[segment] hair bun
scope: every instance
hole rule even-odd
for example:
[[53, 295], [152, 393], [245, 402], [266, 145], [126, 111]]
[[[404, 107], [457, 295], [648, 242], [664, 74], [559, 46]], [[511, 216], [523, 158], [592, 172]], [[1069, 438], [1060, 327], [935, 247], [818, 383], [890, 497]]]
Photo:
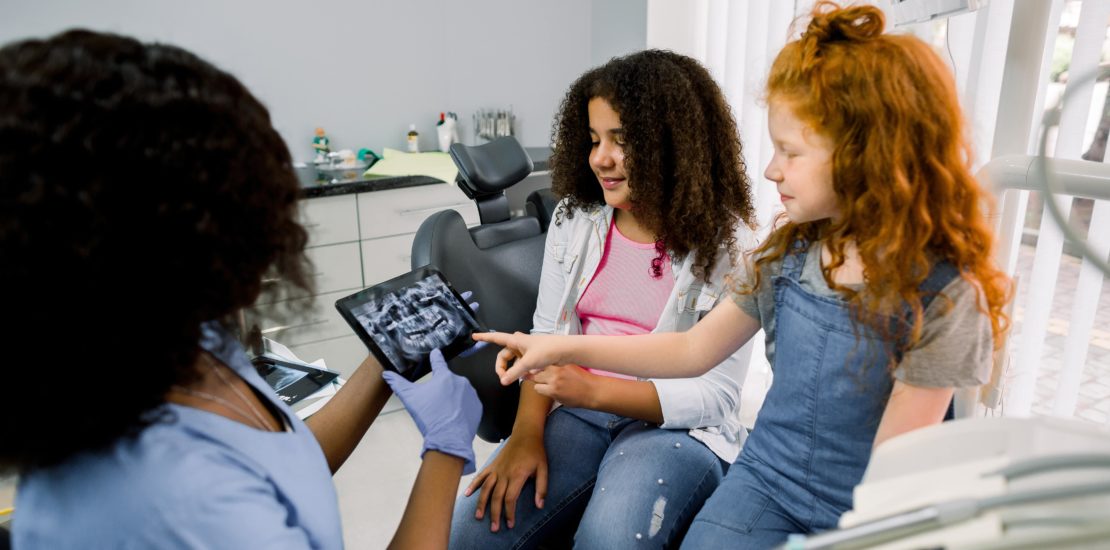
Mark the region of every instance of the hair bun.
[[810, 70], [820, 63], [821, 49], [827, 43], [849, 41], [860, 42], [874, 39], [882, 34], [885, 24], [883, 12], [877, 7], [870, 5], [843, 7], [829, 0], [820, 0], [812, 9], [810, 22], [799, 40], [802, 50], [802, 70]]
[[849, 40], [854, 41], [863, 41], [875, 38], [882, 34], [885, 24], [885, 17], [880, 9], [872, 5], [842, 7], [828, 0], [817, 2], [812, 12], [812, 18], [801, 40], [814, 42], [818, 45], [829, 42]]

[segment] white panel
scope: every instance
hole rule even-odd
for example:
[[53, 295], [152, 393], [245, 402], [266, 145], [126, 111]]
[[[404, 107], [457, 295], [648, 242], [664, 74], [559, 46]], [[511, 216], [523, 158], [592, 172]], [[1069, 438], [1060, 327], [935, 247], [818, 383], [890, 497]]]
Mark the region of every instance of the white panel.
[[[1063, 244], [1063, 233], [1048, 210], [1048, 203], [1046, 199], [1042, 215], [1024, 319], [1022, 327], [1021, 342], [1009, 400], [1006, 409], [1007, 414], [1024, 415], [1031, 411], [1056, 284]], [[1087, 122], [1093, 86], [1079, 75], [1085, 75], [1097, 65], [1106, 30], [1106, 22], [1110, 14], [1110, 2], [1086, 2], [1082, 4], [1071, 63], [1075, 78], [1070, 82], [1079, 88], [1068, 90], [1067, 99], [1062, 108], [1055, 155], [1060, 158], [1078, 159], [1081, 153], [1082, 139]], [[1063, 213], [1070, 212], [1072, 201], [1071, 196], [1057, 195], [1053, 199]], [[1084, 356], [1086, 343], [1076, 344], [1069, 338], [1069, 345], [1084, 345]], [[1070, 400], [1074, 397], [1058, 395], [1058, 399]], [[1081, 365], [1064, 368], [1081, 369]]]
[[[1081, 266], [1069, 325], [1063, 365], [1055, 402], [1053, 408], [1053, 414], [1064, 416], [1073, 416], [1078, 399], [1081, 377], [1085, 365], [1104, 277], [1094, 264], [1085, 259]], [[1098, 257], [1106, 258], [1110, 252], [1110, 201], [1096, 201], [1088, 234], [1088, 243]]]
[[[313, 267], [312, 277], [315, 281], [315, 293], [325, 293], [362, 287], [362, 265], [359, 242], [347, 243], [308, 248], [305, 252]], [[262, 280], [268, 292], [260, 297], [257, 304], [265, 304], [295, 298], [307, 297], [308, 293], [284, 283], [279, 279], [270, 278]], [[281, 285], [277, 290], [270, 290], [269, 285]]]
[[351, 335], [295, 346], [290, 348], [298, 357], [305, 361], [310, 362], [323, 358], [328, 368], [340, 372], [343, 378], [349, 378], [361, 363], [365, 359], [370, 355], [367, 348], [357, 335]]
[[[1007, 21], [1013, 21], [1018, 27], [1016, 34], [1007, 25], [1004, 33], [993, 23], [982, 29], [986, 36], [982, 42], [982, 66], [997, 62], [996, 49], [1004, 49], [1006, 62], [1001, 84], [996, 91], [983, 80], [976, 90], [974, 121], [993, 128], [992, 138], [982, 140], [984, 154], [989, 150], [992, 158], [1010, 154], [1028, 154], [1036, 150], [1045, 96], [1045, 85], [1051, 62], [1053, 48], [1045, 45], [1048, 29], [1058, 29], [1063, 5], [1063, 0], [1053, 0], [1050, 5], [1038, 4], [1017, 13], [1010, 1], [1004, 9]], [[1029, 193], [1025, 191], [1016, 192], [1010, 191], [1003, 196], [998, 206], [1001, 212], [1000, 221], [996, 228], [999, 238], [996, 252], [998, 265], [1009, 275], [1014, 275], [1021, 240]], [[988, 7], [988, 15], [1002, 9], [993, 1]], [[995, 117], [978, 114], [982, 111], [994, 109]], [[1035, 38], [1028, 32], [1039, 27], [1040, 32]], [[1009, 44], [1011, 37], [1017, 40], [1016, 48]], [[1006, 113], [1002, 118], [997, 113]]]
[[744, 146], [748, 177], [752, 184], [758, 224], [767, 225], [774, 202], [768, 197], [778, 195], [768, 191], [774, 188], [762, 175], [771, 157], [771, 150], [767, 127], [767, 113], [762, 101], [767, 70], [769, 69], [768, 24], [769, 10], [767, 2], [758, 1], [748, 4], [746, 26], [732, 31], [742, 32], [746, 39], [744, 79], [743, 88], [744, 99], [737, 111], [740, 117], [740, 131]]
[[[347, 291], [342, 291], [266, 305], [257, 306], [246, 311], [248, 324], [258, 323], [263, 335], [290, 347], [353, 334], [349, 326], [339, 315], [334, 306], [335, 301], [351, 293]], [[289, 303], [297, 307], [308, 306], [301, 315], [284, 319], [272, 313], [281, 309]]]
[[368, 193], [359, 193], [358, 198], [358, 208], [362, 239], [368, 239], [416, 232], [422, 222], [429, 216], [441, 210], [454, 209], [460, 213], [467, 224], [477, 223], [479, 219], [476, 205], [452, 184], [434, 184], [416, 187]]
[[[730, 5], [728, 0], [709, 0], [707, 8], [706, 43], [704, 64], [719, 83], [723, 83], [729, 68], [727, 64], [727, 44], [729, 33], [729, 19]], [[737, 9], [742, 10], [743, 5], [737, 5]]]
[[[995, 0], [979, 11], [969, 16], [956, 18], [948, 22], [951, 44], [961, 77], [957, 80], [962, 83], [961, 96], [967, 115], [976, 156], [974, 170], [989, 161], [993, 145], [994, 129], [998, 121], [999, 98], [1007, 49], [1006, 45], [1013, 11], [1013, 0]], [[970, 54], [965, 60], [960, 54], [961, 49], [956, 45], [965, 40], [970, 40]], [[969, 30], [974, 34], [970, 37], [966, 36]]]
[[334, 196], [311, 198], [300, 201], [302, 222], [309, 234], [309, 246], [319, 246], [358, 240], [358, 216], [354, 194]]
[[[706, 0], [648, 0], [647, 33], [647, 47], [670, 50], [702, 60], [705, 51], [704, 38], [698, 33], [704, 31], [705, 25], [704, 17]], [[699, 10], [702, 15], [702, 21], [697, 20]]]
[[408, 272], [411, 268], [411, 248], [414, 235], [410, 234], [364, 241], [362, 243], [363, 270], [365, 277], [365, 285], [370, 286]]
[[[1046, 200], [1040, 225], [1024, 317], [1022, 324], [1015, 368], [1010, 382], [1011, 388], [1005, 408], [1006, 415], [1021, 416], [1028, 415], [1031, 411], [1039, 372], [1053, 296], [1056, 285], [1062, 251], [1063, 235], [1051, 217]], [[1055, 196], [1058, 206], [1062, 209], [1071, 205], [1070, 197], [1065, 201]]]
[[313, 263], [316, 280], [316, 292], [320, 294], [342, 290], [360, 288], [362, 284], [362, 270], [359, 243], [347, 243], [307, 249], [306, 254]]
[[[1094, 86], [1093, 73], [1098, 67], [1101, 50], [1106, 36], [1107, 20], [1110, 16], [1110, 2], [1083, 2], [1068, 72], [1069, 77], [1066, 95], [1066, 102], [1061, 113], [1060, 130], [1056, 147], [1056, 157], [1075, 159], [1080, 158], [1083, 139], [1087, 127]], [[1092, 124], [1098, 124], [1097, 118]], [[1102, 102], [1098, 105], [1101, 111]]]

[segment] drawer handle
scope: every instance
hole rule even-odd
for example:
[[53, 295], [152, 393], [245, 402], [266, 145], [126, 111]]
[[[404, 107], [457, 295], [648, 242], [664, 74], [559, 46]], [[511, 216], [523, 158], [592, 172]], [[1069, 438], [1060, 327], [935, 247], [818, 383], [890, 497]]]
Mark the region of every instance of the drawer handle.
[[312, 229], [320, 226], [322, 224], [320, 223], [303, 223], [302, 226], [306, 229]]
[[398, 210], [398, 214], [403, 215], [407, 215], [428, 212], [467, 206], [471, 204], [470, 202], [461, 202], [457, 203], [454, 203], [447, 205], [419, 208]]
[[316, 320], [301, 324], [279, 326], [261, 330], [261, 333], [265, 335], [295, 328], [301, 328], [328, 323], [328, 319], [322, 319], [320, 320]]

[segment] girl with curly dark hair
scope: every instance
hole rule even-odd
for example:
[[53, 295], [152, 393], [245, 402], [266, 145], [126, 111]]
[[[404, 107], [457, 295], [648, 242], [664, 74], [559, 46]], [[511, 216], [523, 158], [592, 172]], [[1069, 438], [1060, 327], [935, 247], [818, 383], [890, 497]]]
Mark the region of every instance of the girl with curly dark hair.
[[[532, 332], [548, 334], [637, 334], [687, 330], [728, 294], [724, 285], [739, 239], [747, 240], [752, 211], [738, 133], [725, 98], [705, 68], [692, 59], [672, 52], [651, 50], [616, 59], [581, 76], [568, 90], [554, 128], [553, 190], [561, 199], [549, 232]], [[528, 548], [556, 534], [575, 532], [576, 547], [617, 548], [638, 544], [660, 547], [678, 544], [694, 515], [737, 455], [745, 435], [736, 415], [747, 364], [746, 354], [738, 352], [698, 378], [678, 380], [639, 380], [589, 368], [589, 364], [548, 369], [524, 382], [513, 433], [458, 500], [452, 528], [452, 548]]]
[[[0, 283], [7, 291], [4, 328], [7, 371], [4, 400], [8, 412], [0, 417], [0, 470], [21, 474], [12, 533], [16, 548], [342, 547], [336, 496], [330, 476], [345, 461], [391, 394], [376, 360], [367, 358], [333, 399], [305, 423], [297, 418], [256, 373], [226, 320], [259, 298], [263, 276], [278, 276], [305, 290], [312, 286], [304, 254], [307, 233], [296, 220], [300, 190], [286, 145], [271, 125], [268, 112], [237, 79], [179, 48], [86, 31], [70, 31], [48, 39], [17, 42], [0, 49]], [[474, 390], [433, 355], [433, 381], [415, 386], [388, 379], [426, 432], [424, 460], [412, 500], [394, 542], [400, 546], [431, 540], [446, 545], [452, 499], [461, 473], [473, 462], [471, 443], [481, 411]]]
[[[874, 448], [899, 435], [943, 421], [956, 388], [980, 386], [989, 378], [993, 354], [1006, 330], [1010, 282], [992, 261], [993, 234], [982, 207], [990, 198], [972, 175], [970, 150], [951, 72], [930, 46], [912, 35], [883, 33], [884, 13], [873, 5], [841, 7], [826, 1], [817, 2], [804, 33], [778, 53], [767, 80], [768, 126], [775, 153], [764, 173], [781, 194], [785, 213], [764, 244], [752, 252], [753, 265], [738, 277], [729, 298], [689, 332], [622, 338], [483, 335], [475, 338], [503, 343], [497, 365], [506, 383], [529, 369], [580, 361], [628, 374], [686, 376], [702, 373], [763, 329], [775, 379], [741, 455], [694, 520], [685, 543], [694, 548], [770, 548], [783, 543], [791, 533], [813, 533], [835, 528], [866, 468]], [[511, 372], [503, 371], [515, 356]]]

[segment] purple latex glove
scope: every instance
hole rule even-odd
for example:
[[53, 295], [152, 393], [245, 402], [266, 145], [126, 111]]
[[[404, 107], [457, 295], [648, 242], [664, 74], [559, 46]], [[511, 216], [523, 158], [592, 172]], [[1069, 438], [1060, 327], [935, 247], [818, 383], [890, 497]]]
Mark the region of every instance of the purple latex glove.
[[482, 413], [482, 406], [473, 387], [466, 379], [450, 372], [440, 349], [432, 350], [429, 358], [432, 370], [432, 377], [424, 383], [414, 384], [395, 372], [387, 371], [382, 375], [408, 411], [424, 438], [424, 442], [421, 457], [429, 450], [434, 450], [464, 459], [463, 476], [475, 472], [475, 457], [472, 444]]
[[[487, 346], [489, 342], [477, 342], [469, 348], [463, 351], [458, 355], [461, 357], [468, 357], [476, 353]], [[473, 312], [477, 313], [480, 306], [479, 302], [476, 301], [472, 302], [467, 302]], [[472, 291], [465, 291], [460, 295], [464, 301], [468, 301], [472, 297], [473, 293]]]

